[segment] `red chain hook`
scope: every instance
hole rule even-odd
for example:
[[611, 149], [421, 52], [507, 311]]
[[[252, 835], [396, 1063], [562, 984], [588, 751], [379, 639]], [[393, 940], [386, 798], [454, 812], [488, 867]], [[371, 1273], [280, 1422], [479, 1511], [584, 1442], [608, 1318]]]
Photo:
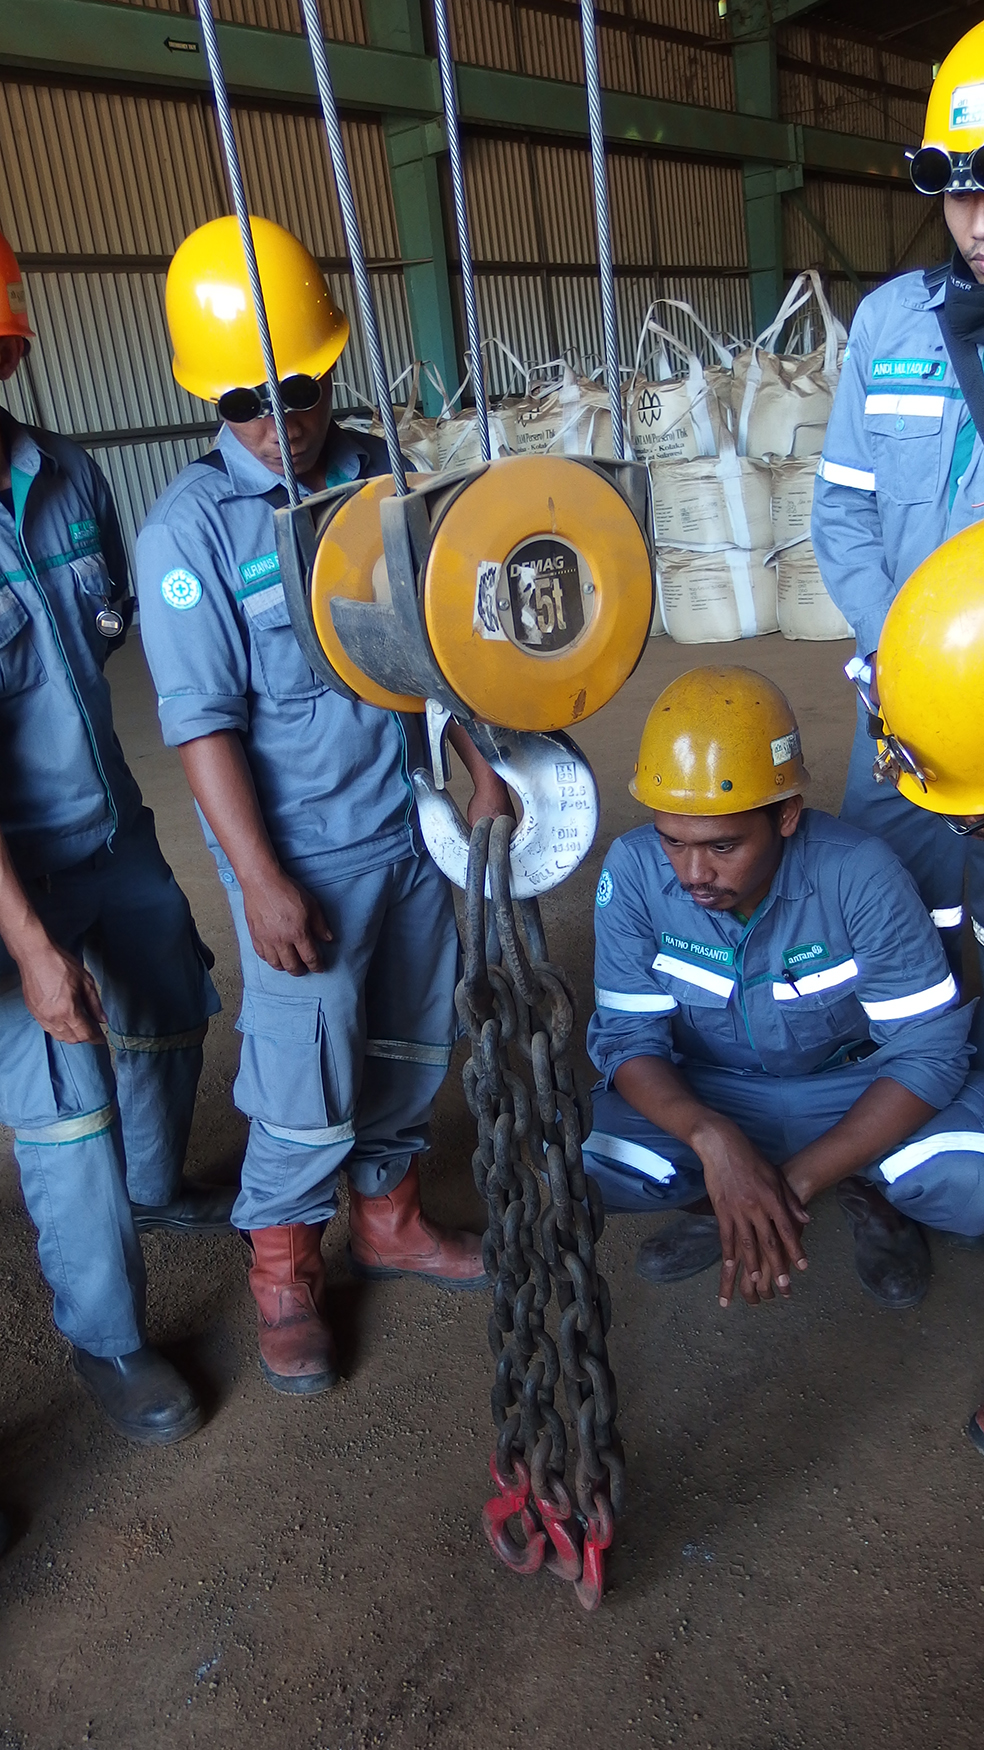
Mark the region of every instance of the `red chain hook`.
[[[489, 1500], [485, 1505], [482, 1516], [483, 1529], [494, 1551], [513, 1572], [523, 1575], [533, 1575], [543, 1565], [546, 1549], [547, 1537], [530, 1505], [530, 1473], [525, 1463], [517, 1457], [513, 1462], [513, 1476], [509, 1477], [499, 1466], [497, 1455], [493, 1450], [489, 1466], [491, 1475], [500, 1495]], [[519, 1516], [526, 1541], [524, 1545], [517, 1542], [506, 1522], [515, 1515]]]

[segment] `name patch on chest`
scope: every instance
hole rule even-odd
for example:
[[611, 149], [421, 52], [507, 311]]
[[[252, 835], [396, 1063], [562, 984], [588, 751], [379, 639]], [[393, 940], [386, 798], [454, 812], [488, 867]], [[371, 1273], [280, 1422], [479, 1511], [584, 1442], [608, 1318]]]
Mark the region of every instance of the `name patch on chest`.
[[268, 586], [275, 580], [279, 580], [279, 560], [276, 551], [239, 564], [239, 571], [244, 587], [235, 592], [237, 599], [241, 600], [254, 591]]
[[86, 519], [69, 524], [69, 533], [73, 552], [81, 558], [101, 553], [101, 543], [98, 525], [93, 519]]
[[677, 937], [664, 931], [660, 938], [661, 951], [677, 956], [683, 956], [708, 965], [730, 967], [734, 965], [734, 950], [722, 945], [714, 945]]
[[898, 358], [874, 359], [871, 369], [873, 382], [898, 381], [910, 381], [925, 382], [940, 381], [944, 378], [946, 369], [945, 360], [939, 359]]

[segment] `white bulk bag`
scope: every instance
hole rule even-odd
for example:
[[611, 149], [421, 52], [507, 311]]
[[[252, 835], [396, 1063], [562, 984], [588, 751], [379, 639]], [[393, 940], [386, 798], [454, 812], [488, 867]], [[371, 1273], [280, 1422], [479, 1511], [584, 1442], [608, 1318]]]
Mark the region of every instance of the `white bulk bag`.
[[[720, 428], [726, 419], [701, 359], [674, 334], [653, 319], [658, 304], [667, 303], [683, 309], [706, 335], [718, 355], [718, 373], [730, 370], [730, 357], [685, 303], [667, 299], [655, 301], [647, 310], [640, 334], [633, 373], [626, 394], [626, 433], [635, 459], [646, 462], [692, 459], [717, 454]], [[657, 378], [653, 380], [641, 370], [644, 348], [649, 337], [658, 339]], [[683, 375], [672, 365], [672, 354], [687, 367]]]
[[752, 549], [770, 550], [774, 543], [771, 513], [772, 479], [767, 464], [737, 455], [730, 435], [724, 426], [718, 432], [721, 455], [680, 461], [653, 461], [649, 463], [655, 543], [659, 547], [665, 545], [700, 547], [731, 545]]
[[[397, 432], [402, 452], [414, 469], [424, 472], [434, 471], [439, 467], [436, 430], [438, 419], [423, 415], [418, 409], [420, 378], [422, 373], [438, 391], [446, 406], [447, 395], [435, 366], [418, 359], [391, 386], [391, 395], [395, 394], [407, 378], [411, 379], [406, 406], [401, 410], [395, 405]], [[336, 390], [340, 388], [369, 409], [371, 416], [368, 420], [359, 418], [342, 421], [342, 425], [354, 430], [362, 430], [379, 439], [386, 437], [377, 409], [341, 378], [335, 377]]]
[[777, 564], [777, 613], [779, 629], [788, 640], [829, 641], [852, 638], [852, 629], [824, 586], [809, 535], [804, 535], [788, 546], [778, 549], [774, 556]]
[[803, 460], [791, 460], [773, 464], [771, 468], [772, 486], [772, 519], [776, 547], [785, 547], [809, 534], [816, 475], [816, 459], [812, 457]]
[[672, 639], [689, 644], [732, 641], [778, 630], [776, 574], [766, 551], [729, 547], [712, 553], [661, 549], [657, 557], [657, 590], [661, 617]]
[[[750, 347], [735, 358], [732, 403], [738, 454], [769, 459], [801, 458], [820, 454], [838, 380], [840, 352], [847, 340], [846, 331], [832, 312], [815, 268], [797, 276], [772, 323]], [[813, 298], [817, 301], [824, 328], [824, 346], [806, 355], [782, 354], [772, 351], [787, 320]]]
[[[577, 375], [568, 363], [559, 361], [560, 376], [532, 387], [527, 395], [512, 405], [510, 416], [511, 428], [508, 433], [510, 447], [516, 454], [589, 455], [611, 458], [613, 454], [610, 401], [607, 387], [601, 382]], [[535, 370], [553, 368], [545, 365]]]

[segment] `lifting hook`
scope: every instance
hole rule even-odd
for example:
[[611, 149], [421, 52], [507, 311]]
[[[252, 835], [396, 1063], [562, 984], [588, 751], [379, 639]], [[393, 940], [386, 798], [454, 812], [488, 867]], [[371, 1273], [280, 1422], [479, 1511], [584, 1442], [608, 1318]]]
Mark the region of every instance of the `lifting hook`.
[[[562, 883], [577, 869], [591, 849], [598, 828], [599, 796], [593, 772], [577, 745], [562, 731], [542, 732], [515, 731], [473, 721], [462, 725], [490, 765], [519, 798], [523, 811], [510, 845], [510, 887], [513, 899], [531, 899]], [[426, 718], [432, 769], [418, 768], [411, 775], [423, 837], [431, 856], [447, 878], [463, 890], [466, 885], [470, 833], [466, 821], [445, 788], [446, 769], [443, 740], [451, 714], [433, 700], [428, 700]], [[486, 876], [486, 897], [492, 896]]]

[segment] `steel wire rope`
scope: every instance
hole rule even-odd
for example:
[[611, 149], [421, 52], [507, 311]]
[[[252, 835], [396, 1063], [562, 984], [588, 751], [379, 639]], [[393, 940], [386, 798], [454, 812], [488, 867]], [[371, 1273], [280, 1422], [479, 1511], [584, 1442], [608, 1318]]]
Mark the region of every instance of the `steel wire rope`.
[[606, 374], [611, 408], [613, 453], [616, 460], [626, 460], [625, 452], [620, 383], [618, 332], [608, 195], [597, 40], [593, 0], [580, 0], [586, 88], [598, 245], [599, 276], [602, 308]]
[[360, 224], [352, 187], [346, 152], [317, 0], [299, 0], [311, 52], [344, 230], [353, 273], [374, 388], [384, 432], [390, 467], [398, 498], [408, 494], [405, 467], [398, 436], [373, 296], [364, 251]]
[[470, 364], [474, 391], [479, 440], [483, 462], [491, 459], [488, 407], [474, 277], [462, 148], [446, 0], [433, 0], [442, 94], [448, 138], [453, 197], [459, 252]]
[[197, 0], [197, 7], [216, 109], [228, 180], [241, 235], [270, 400], [290, 505], [297, 507], [300, 497], [286, 427], [284, 407], [256, 255], [238, 150], [212, 8], [211, 0]]

